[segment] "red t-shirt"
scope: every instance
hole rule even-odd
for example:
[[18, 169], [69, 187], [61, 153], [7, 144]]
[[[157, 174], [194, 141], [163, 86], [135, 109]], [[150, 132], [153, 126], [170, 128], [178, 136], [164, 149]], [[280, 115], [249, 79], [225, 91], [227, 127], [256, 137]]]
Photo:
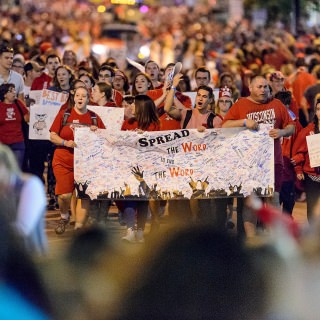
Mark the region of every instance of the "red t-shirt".
[[[172, 118], [166, 113], [164, 111], [164, 102], [158, 106], [159, 119], [161, 124], [161, 130], [176, 130], [181, 129], [180, 121], [176, 120]], [[183, 104], [185, 108], [190, 109], [192, 108], [192, 103], [190, 97], [187, 96], [177, 91], [175, 95], [178, 100]], [[148, 90], [147, 95], [155, 101], [156, 100], [160, 97], [161, 97], [163, 93], [163, 89], [158, 89], [154, 90]]]
[[52, 77], [47, 74], [43, 72], [39, 77], [35, 78], [31, 86], [31, 90], [39, 90], [48, 89], [51, 85], [52, 87]]
[[[131, 119], [126, 119], [128, 120], [124, 120], [124, 121], [121, 128], [122, 131], [133, 131], [140, 128], [138, 128], [138, 123], [135, 119], [134, 121]], [[148, 128], [143, 130], [144, 131], [160, 131], [160, 125], [159, 125], [155, 123], [151, 123]]]
[[[268, 124], [272, 124], [274, 128], [278, 129], [282, 129], [290, 124], [294, 125], [294, 123], [290, 117], [288, 112], [286, 108], [278, 99], [274, 99], [269, 102], [264, 104], [256, 103], [252, 101], [247, 98], [240, 98], [230, 109], [224, 118], [223, 123], [229, 120], [251, 119], [259, 123]], [[274, 154], [275, 164], [281, 164], [283, 163], [280, 139], [274, 139]]]
[[[74, 140], [74, 128], [80, 126], [89, 126], [93, 124], [92, 122], [91, 115], [89, 111], [84, 114], [79, 114], [72, 108], [69, 116], [67, 120], [67, 123], [64, 127], [62, 124], [65, 110], [60, 110], [52, 124], [51, 129], [50, 127], [50, 132], [54, 132], [58, 134], [62, 139], [67, 140]], [[73, 155], [75, 149], [61, 146], [57, 146], [54, 156], [54, 160], [63, 163], [73, 169]], [[99, 128], [106, 129], [100, 117], [96, 114], [97, 120], [97, 127]]]
[[[24, 138], [22, 130], [22, 120], [20, 112], [16, 104], [15, 103], [11, 104], [7, 104], [3, 102], [0, 102], [0, 141], [1, 143], [9, 145], [14, 143], [23, 142]], [[25, 115], [29, 112], [22, 101], [19, 100], [19, 104], [21, 108], [23, 115]]]

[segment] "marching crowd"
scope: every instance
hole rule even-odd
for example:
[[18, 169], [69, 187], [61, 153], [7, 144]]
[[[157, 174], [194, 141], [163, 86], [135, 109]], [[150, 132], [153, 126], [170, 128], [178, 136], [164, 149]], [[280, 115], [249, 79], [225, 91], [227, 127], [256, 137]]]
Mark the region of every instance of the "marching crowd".
[[[121, 69], [115, 56], [101, 62], [94, 57], [66, 48], [60, 55], [62, 44], [46, 39], [33, 47], [34, 51], [19, 46], [11, 32], [2, 25], [2, 43], [0, 47], [0, 180], [1, 233], [0, 261], [0, 300], [19, 294], [24, 299], [14, 299], [21, 309], [12, 307], [11, 318], [18, 318], [22, 309], [30, 319], [66, 318], [71, 319], [144, 319], [148, 318], [223, 319], [277, 319], [282, 316], [295, 319], [316, 319], [317, 306], [309, 307], [317, 291], [316, 284], [305, 299], [290, 309], [286, 296], [297, 299], [297, 288], [284, 290], [278, 283], [297, 275], [303, 268], [312, 269], [310, 261], [319, 259], [318, 241], [319, 233], [317, 219], [320, 213], [320, 169], [311, 166], [306, 137], [319, 133], [320, 117], [320, 32], [315, 28], [311, 33], [303, 32], [295, 37], [284, 30], [253, 30], [243, 22], [236, 27], [227, 28], [219, 34], [220, 27], [210, 24], [200, 38], [199, 31], [205, 24], [202, 19], [199, 28], [190, 27], [181, 35], [182, 22], [177, 20], [177, 27], [167, 25], [155, 38], [152, 59], [128, 65], [127, 69]], [[150, 211], [152, 236], [159, 234], [161, 206], [167, 205], [169, 215], [188, 223], [181, 223], [173, 230], [164, 230], [158, 243], [148, 240], [139, 265], [131, 256], [122, 257], [112, 244], [106, 231], [97, 227], [88, 230], [84, 228], [89, 215], [100, 210], [106, 215], [111, 202], [100, 203], [78, 198], [74, 186], [74, 126], [87, 126], [94, 131], [105, 127], [100, 117], [88, 109], [88, 105], [124, 108], [123, 130], [138, 131], [153, 131], [186, 129], [208, 130], [215, 128], [244, 127], [251, 130], [259, 130], [259, 124], [274, 125], [268, 134], [274, 141], [274, 164], [275, 182], [273, 196], [268, 200], [273, 207], [265, 207], [258, 198], [236, 201], [244, 223], [238, 222], [238, 233], [242, 225], [246, 238], [255, 237], [259, 220], [274, 228], [274, 244], [261, 248], [248, 249], [225, 232], [229, 228], [233, 228], [233, 199], [162, 201], [116, 201], [127, 229], [124, 242], [145, 243], [144, 229]], [[60, 266], [53, 265], [59, 284], [52, 280], [52, 266], [43, 267], [42, 271], [50, 280], [43, 284], [28, 254], [44, 255], [48, 250], [44, 224], [47, 206], [58, 208], [61, 217], [54, 231], [60, 236], [68, 224], [74, 224], [75, 236]], [[45, 89], [69, 95], [50, 128], [50, 141], [28, 139], [27, 132], [33, 91]], [[309, 226], [304, 235], [300, 234], [292, 217], [295, 200], [305, 193]], [[138, 166], [132, 170], [133, 176], [147, 189]], [[310, 281], [305, 270], [300, 284], [306, 292]], [[44, 191], [44, 175], [46, 162], [48, 190]], [[153, 34], [152, 26], [145, 25], [145, 34]], [[24, 270], [28, 270], [29, 278], [22, 281]], [[280, 272], [268, 270], [266, 262]], [[195, 93], [194, 103], [190, 97], [190, 91]], [[279, 295], [279, 302], [274, 297], [275, 290]], [[7, 311], [0, 307], [0, 315]], [[276, 229], [279, 221], [282, 230]]]

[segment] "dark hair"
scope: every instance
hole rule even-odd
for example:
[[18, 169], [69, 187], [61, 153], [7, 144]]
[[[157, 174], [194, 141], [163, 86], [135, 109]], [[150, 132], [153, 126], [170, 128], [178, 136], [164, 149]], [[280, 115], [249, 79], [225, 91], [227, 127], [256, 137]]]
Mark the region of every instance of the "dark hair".
[[171, 63], [167, 64], [167, 65], [164, 70], [165, 71], [170, 67], [174, 67], [175, 65], [175, 63]]
[[225, 72], [221, 73], [221, 74], [219, 78], [219, 83], [221, 87], [221, 84], [225, 77], [226, 78], [228, 77], [232, 79], [233, 82], [233, 75], [229, 72]]
[[111, 101], [112, 95], [112, 88], [111, 84], [110, 84], [103, 82], [99, 82], [95, 84], [98, 86], [101, 93], [104, 93], [107, 100], [107, 101]]
[[195, 72], [195, 78], [198, 72], [204, 72], [208, 73], [208, 76], [210, 80], [211, 78], [211, 74], [209, 70], [209, 69], [204, 66], [197, 68]]
[[84, 85], [81, 87], [86, 88], [86, 86], [84, 82], [78, 79], [75, 80], [73, 80], [70, 85], [69, 95], [67, 100], [66, 102], [67, 106], [66, 110], [69, 110], [70, 112], [74, 105], [74, 96], [75, 86], [77, 83], [81, 83]]
[[15, 85], [11, 83], [8, 83], [0, 85], [0, 101], [3, 102], [5, 98], [5, 95], [9, 92], [10, 88], [15, 88]]
[[112, 77], [116, 76], [115, 75], [115, 71], [114, 68], [113, 68], [110, 66], [106, 64], [102, 64], [100, 68], [99, 69], [99, 73], [102, 71], [110, 71]]
[[48, 63], [49, 59], [53, 59], [58, 58], [60, 64], [61, 62], [61, 60], [59, 56], [55, 54], [51, 54], [47, 56], [46, 61], [46, 65]]
[[125, 101], [130, 104], [132, 104], [134, 102], [135, 98], [135, 97], [131, 95], [128, 95], [123, 97], [123, 101]]
[[319, 120], [316, 114], [316, 107], [318, 103], [319, 105], [320, 101], [320, 96], [319, 98], [317, 94], [315, 101], [314, 106], [315, 111], [314, 114], [313, 122], [315, 126], [315, 134], [316, 134], [320, 132], [319, 127]]
[[109, 66], [115, 69], [118, 69], [118, 66], [115, 59], [112, 57], [110, 57], [102, 64], [105, 65]]
[[119, 70], [117, 70], [115, 74], [116, 77], [117, 73], [116, 75], [117, 71], [119, 73], [121, 73], [122, 77], [124, 80], [124, 82], [123, 89], [125, 93], [128, 92], [129, 88], [130, 88], [129, 81], [128, 77], [126, 75], [123, 71]]
[[292, 100], [292, 95], [290, 91], [286, 90], [287, 91], [280, 91], [276, 93], [274, 97], [277, 99], [279, 99], [285, 106], [289, 106], [291, 104]]
[[208, 92], [209, 94], [209, 99], [213, 98], [214, 97], [213, 93], [213, 89], [212, 88], [208, 86], [202, 85], [203, 86], [199, 86], [197, 90], [197, 92], [200, 90], [204, 90]]
[[152, 63], [157, 64], [155, 65], [159, 68], [157, 69], [160, 70], [159, 65], [153, 60], [148, 60], [145, 65], [145, 70], [147, 68], [148, 64]]
[[129, 119], [129, 123], [133, 123], [135, 121], [139, 122], [138, 123], [138, 128], [144, 130], [148, 129], [148, 128], [153, 122], [157, 125], [161, 124], [160, 123], [158, 115], [157, 109], [154, 102], [149, 96], [145, 95], [137, 95], [135, 98], [135, 117], [131, 119]]
[[69, 80], [69, 85], [71, 89], [71, 84], [75, 78], [73, 73], [70, 67], [66, 65], [60, 65], [60, 67], [59, 65], [55, 71], [54, 77], [53, 79], [53, 83], [55, 87], [60, 88], [60, 86], [59, 82], [57, 78], [57, 74], [59, 69], [63, 69], [67, 70], [67, 71], [71, 76]]
[[80, 78], [85, 76], [88, 77], [91, 83], [92, 87], [94, 86], [96, 82], [95, 81], [91, 73], [87, 72], [89, 73], [80, 75], [78, 79], [80, 80]]
[[143, 76], [147, 79], [149, 86], [148, 90], [153, 90], [154, 88], [153, 83], [152, 85], [152, 81], [149, 75], [148, 74], [139, 72], [139, 73], [136, 74], [133, 80], [132, 85], [132, 95], [134, 95], [135, 96], [139, 94], [136, 89], [135, 84], [135, 80], [136, 82], [137, 77], [142, 75]]
[[14, 52], [13, 48], [5, 45], [1, 45], [0, 48], [0, 55], [7, 52], [11, 53], [15, 53]]
[[181, 91], [181, 87], [180, 86], [181, 82], [184, 82], [186, 86], [186, 92], [190, 92], [191, 90], [191, 88], [190, 79], [188, 75], [183, 75], [180, 80], [179, 84], [178, 85], [178, 90]]

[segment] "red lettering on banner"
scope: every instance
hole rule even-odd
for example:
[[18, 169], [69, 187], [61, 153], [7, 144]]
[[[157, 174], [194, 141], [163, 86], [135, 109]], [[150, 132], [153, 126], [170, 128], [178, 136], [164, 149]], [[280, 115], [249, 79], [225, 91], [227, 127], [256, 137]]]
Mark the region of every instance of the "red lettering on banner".
[[169, 168], [171, 176], [172, 177], [185, 176], [189, 176], [193, 174], [194, 172], [194, 170], [192, 169], [183, 169], [179, 167], [171, 167], [173, 168]]
[[198, 151], [205, 151], [206, 149], [206, 144], [194, 144], [191, 142], [187, 143], [182, 143], [182, 147], [184, 152], [187, 153], [185, 152]]

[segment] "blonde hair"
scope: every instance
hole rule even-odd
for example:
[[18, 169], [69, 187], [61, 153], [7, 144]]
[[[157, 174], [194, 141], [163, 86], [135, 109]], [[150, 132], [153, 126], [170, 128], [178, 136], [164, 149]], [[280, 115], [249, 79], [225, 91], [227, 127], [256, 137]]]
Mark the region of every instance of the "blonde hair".
[[10, 173], [20, 174], [21, 172], [16, 159], [13, 152], [12, 151], [8, 146], [0, 143], [0, 165], [2, 164], [7, 168]]

